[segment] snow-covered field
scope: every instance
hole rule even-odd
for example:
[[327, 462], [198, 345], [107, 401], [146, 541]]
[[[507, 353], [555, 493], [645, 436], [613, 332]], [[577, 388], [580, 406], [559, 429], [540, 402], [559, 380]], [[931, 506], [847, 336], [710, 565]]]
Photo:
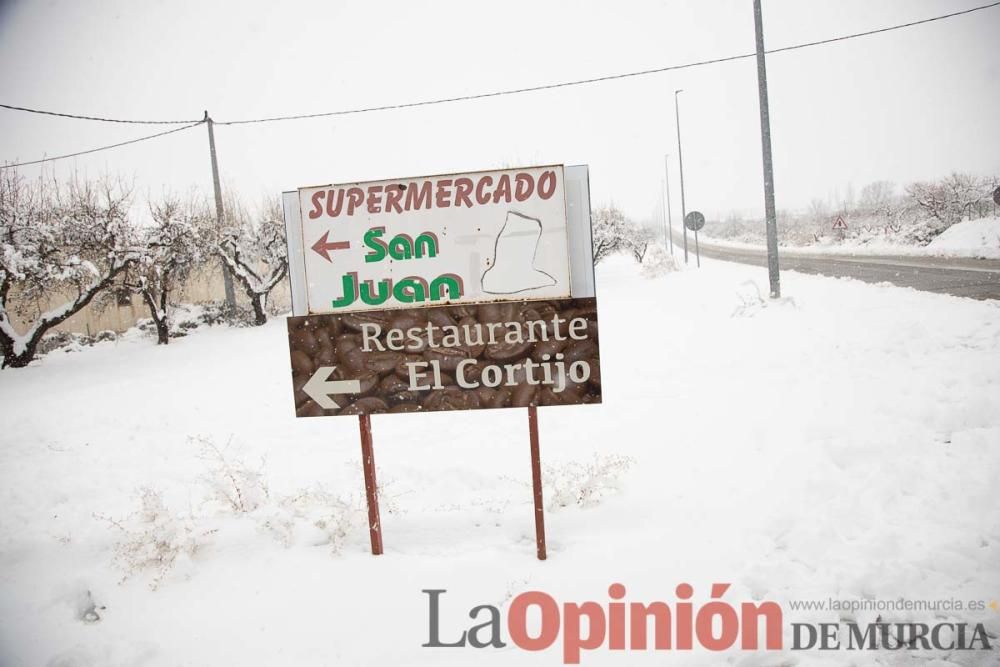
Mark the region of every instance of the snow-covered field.
[[[895, 255], [945, 257], [961, 257], [991, 259], [1000, 259], [1000, 218], [991, 217], [965, 221], [953, 225], [925, 246], [907, 244], [890, 237], [869, 235], [838, 241], [832, 238], [825, 238], [822, 242], [805, 246], [781, 245], [783, 252], [795, 254], [838, 254]], [[763, 245], [710, 237], [710, 230], [701, 236], [704, 242], [726, 247], [762, 249]], [[679, 229], [675, 229], [675, 235], [683, 232]]]
[[[673, 602], [675, 585], [687, 581], [704, 601], [713, 582], [732, 582], [727, 601], [774, 600], [783, 604], [785, 621], [838, 621], [838, 613], [790, 611], [788, 601], [804, 599], [998, 599], [1000, 585], [1000, 305], [885, 286], [783, 273], [784, 301], [763, 304], [767, 274], [757, 268], [706, 261], [704, 267], [644, 280], [631, 260], [616, 256], [598, 268], [604, 405], [544, 408], [538, 412], [549, 498], [566, 504], [548, 511], [549, 560], [535, 561], [526, 414], [524, 410], [380, 416], [372, 418], [383, 501], [385, 556], [368, 554], [356, 419], [293, 419], [284, 321], [253, 329], [208, 328], [158, 349], [150, 340], [128, 338], [71, 354], [56, 353], [27, 368], [0, 372], [0, 664], [7, 666], [562, 664], [560, 644], [537, 654], [516, 649], [428, 648], [427, 589], [447, 589], [441, 608], [442, 640], [470, 627], [469, 610], [480, 603], [502, 606], [521, 590], [541, 589], [561, 601], [606, 601], [609, 583], [623, 582], [630, 600]], [[604, 648], [583, 654], [586, 665], [997, 664], [997, 652], [789, 652], [770, 654], [649, 651], [624, 654]], [[941, 613], [937, 618], [983, 622], [1000, 645], [1000, 613], [988, 609], [968, 614]], [[889, 619], [934, 621], [934, 613], [898, 612]]]

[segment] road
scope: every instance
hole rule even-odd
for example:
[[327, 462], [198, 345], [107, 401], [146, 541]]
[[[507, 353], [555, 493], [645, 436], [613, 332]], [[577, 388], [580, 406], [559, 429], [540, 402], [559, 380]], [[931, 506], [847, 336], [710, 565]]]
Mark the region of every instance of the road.
[[[849, 277], [872, 283], [887, 282], [901, 286], [977, 299], [1000, 299], [1000, 260], [905, 256], [844, 255], [811, 254], [784, 252], [779, 255], [781, 269], [839, 277]], [[703, 256], [721, 260], [767, 266], [766, 250], [724, 247], [702, 242], [700, 248]], [[694, 263], [694, 241], [689, 235], [690, 262]], [[682, 250], [678, 247], [678, 254], [682, 256]]]

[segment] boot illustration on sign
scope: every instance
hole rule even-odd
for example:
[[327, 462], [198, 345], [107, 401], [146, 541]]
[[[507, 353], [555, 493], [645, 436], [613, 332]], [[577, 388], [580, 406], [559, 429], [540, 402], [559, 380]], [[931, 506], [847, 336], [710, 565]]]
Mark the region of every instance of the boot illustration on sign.
[[541, 221], [509, 210], [506, 219], [496, 239], [492, 264], [482, 275], [481, 283], [483, 292], [491, 294], [512, 294], [554, 285], [558, 282], [553, 276], [535, 267], [534, 262], [542, 231]]

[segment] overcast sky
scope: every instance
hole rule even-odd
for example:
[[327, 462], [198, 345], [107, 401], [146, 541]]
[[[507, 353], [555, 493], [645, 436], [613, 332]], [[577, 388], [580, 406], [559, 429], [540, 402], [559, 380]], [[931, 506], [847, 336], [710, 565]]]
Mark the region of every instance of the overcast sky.
[[[217, 121], [354, 108], [460, 95], [625, 72], [754, 51], [752, 0], [613, 2], [403, 2], [145, 1], [49, 2], [3, 2], [0, 12], [0, 102], [57, 111], [138, 119], [199, 119], [206, 108]], [[593, 204], [612, 201], [639, 219], [659, 208], [665, 153], [669, 153], [675, 216], [680, 210], [673, 90], [683, 88], [680, 98], [687, 206], [716, 216], [734, 208], [756, 216], [763, 210], [759, 123], [755, 63], [750, 59], [618, 81], [476, 101], [342, 117], [225, 127], [216, 130], [222, 178], [251, 199], [306, 185], [549, 163], [590, 164]], [[1000, 11], [999, 7], [905, 30], [772, 55], [768, 59], [777, 206], [793, 209], [874, 180], [906, 181], [935, 178], [955, 170], [1000, 175]], [[877, 28], [986, 4], [986, 0], [764, 0], [765, 38], [769, 49]], [[145, 193], [212, 188], [205, 127], [200, 127], [153, 141], [52, 164], [56, 174], [123, 172]], [[0, 160], [15, 161], [73, 152], [157, 132], [164, 128], [93, 123], [0, 110]]]

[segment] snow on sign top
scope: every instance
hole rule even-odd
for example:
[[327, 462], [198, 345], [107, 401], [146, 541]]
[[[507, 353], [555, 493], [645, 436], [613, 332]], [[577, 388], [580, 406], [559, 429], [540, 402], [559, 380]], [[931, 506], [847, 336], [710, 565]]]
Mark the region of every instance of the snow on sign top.
[[308, 313], [316, 314], [487, 301], [563, 298], [570, 296], [570, 275], [564, 171], [561, 165], [300, 188], [298, 198]]

